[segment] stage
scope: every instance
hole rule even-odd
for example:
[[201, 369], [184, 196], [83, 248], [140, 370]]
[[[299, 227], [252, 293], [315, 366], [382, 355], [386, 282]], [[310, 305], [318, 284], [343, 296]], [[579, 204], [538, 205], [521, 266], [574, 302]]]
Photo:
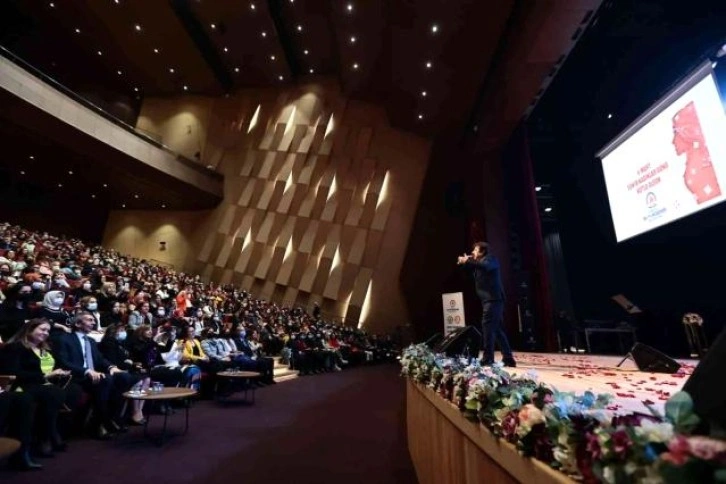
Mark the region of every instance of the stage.
[[[637, 413], [648, 413], [647, 404], [662, 412], [665, 401], [673, 394], [681, 389], [697, 364], [699, 360], [676, 360], [683, 366], [678, 374], [647, 373], [639, 371], [632, 360], [627, 360], [620, 368], [616, 367], [623, 357], [584, 354], [534, 353], [518, 352], [514, 354], [518, 367], [510, 370], [511, 374], [535, 371], [540, 381], [560, 391], [573, 391], [579, 393], [590, 390], [596, 393], [607, 393], [613, 395], [613, 400], [609, 409], [618, 414]], [[501, 355], [497, 355], [497, 359], [501, 361]]]

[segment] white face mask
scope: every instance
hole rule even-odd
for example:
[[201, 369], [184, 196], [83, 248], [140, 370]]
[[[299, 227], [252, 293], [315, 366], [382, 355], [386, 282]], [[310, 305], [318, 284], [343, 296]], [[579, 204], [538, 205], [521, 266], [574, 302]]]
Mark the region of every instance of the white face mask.
[[90, 291], [91, 289], [91, 284], [89, 283], [84, 283], [83, 285], [83, 289], [87, 291]]
[[122, 331], [118, 333], [117, 334], [117, 340], [122, 341], [126, 340], [127, 336], [127, 332], [126, 331]]
[[52, 300], [54, 307], [59, 307], [63, 304], [64, 300], [64, 298], [60, 297], [56, 298], [55, 298]]
[[42, 282], [33, 282], [32, 284], [32, 288], [35, 290], [39, 290], [43, 288], [44, 286]]
[[163, 309], [158, 309], [157, 314], [159, 316], [165, 316], [165, 310]]
[[98, 304], [94, 302], [92, 303], [88, 303], [87, 308], [88, 310], [92, 311], [96, 311], [98, 306]]

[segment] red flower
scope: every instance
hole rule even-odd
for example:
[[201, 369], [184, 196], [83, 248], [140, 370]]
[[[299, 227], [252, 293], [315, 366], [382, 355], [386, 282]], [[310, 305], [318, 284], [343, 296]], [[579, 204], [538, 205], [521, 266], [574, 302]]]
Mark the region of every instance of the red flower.
[[620, 458], [624, 458], [632, 444], [632, 442], [626, 431], [622, 430], [618, 430], [611, 435], [612, 449]]

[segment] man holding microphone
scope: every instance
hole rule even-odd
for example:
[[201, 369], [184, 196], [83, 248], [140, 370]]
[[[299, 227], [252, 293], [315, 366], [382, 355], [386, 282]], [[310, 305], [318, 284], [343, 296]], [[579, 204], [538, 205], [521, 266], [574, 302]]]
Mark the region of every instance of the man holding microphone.
[[458, 257], [458, 265], [462, 265], [472, 273], [475, 283], [476, 292], [481, 301], [483, 312], [482, 316], [483, 352], [482, 365], [490, 365], [494, 363], [494, 348], [495, 340], [498, 340], [503, 356], [503, 366], [515, 367], [516, 363], [513, 357], [512, 351], [503, 327], [504, 293], [501, 280], [499, 262], [490, 252], [490, 245], [486, 242], [475, 242], [471, 255], [467, 254]]

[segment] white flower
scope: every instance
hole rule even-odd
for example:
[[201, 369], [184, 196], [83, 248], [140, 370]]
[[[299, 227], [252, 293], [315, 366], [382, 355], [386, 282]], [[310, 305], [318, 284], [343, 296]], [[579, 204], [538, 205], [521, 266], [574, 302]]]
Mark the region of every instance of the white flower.
[[650, 442], [659, 443], [665, 443], [671, 440], [674, 434], [673, 425], [668, 422], [663, 422], [661, 423], [648, 420], [643, 420], [638, 427], [635, 428], [635, 434], [639, 437], [644, 438]]
[[616, 484], [616, 477], [615, 472], [612, 466], [606, 466], [603, 470], [603, 478], [606, 483], [611, 484]]
[[532, 404], [528, 404], [523, 406], [518, 415], [521, 424], [525, 425], [531, 428], [536, 425], [545, 422], [545, 418], [541, 410]]

